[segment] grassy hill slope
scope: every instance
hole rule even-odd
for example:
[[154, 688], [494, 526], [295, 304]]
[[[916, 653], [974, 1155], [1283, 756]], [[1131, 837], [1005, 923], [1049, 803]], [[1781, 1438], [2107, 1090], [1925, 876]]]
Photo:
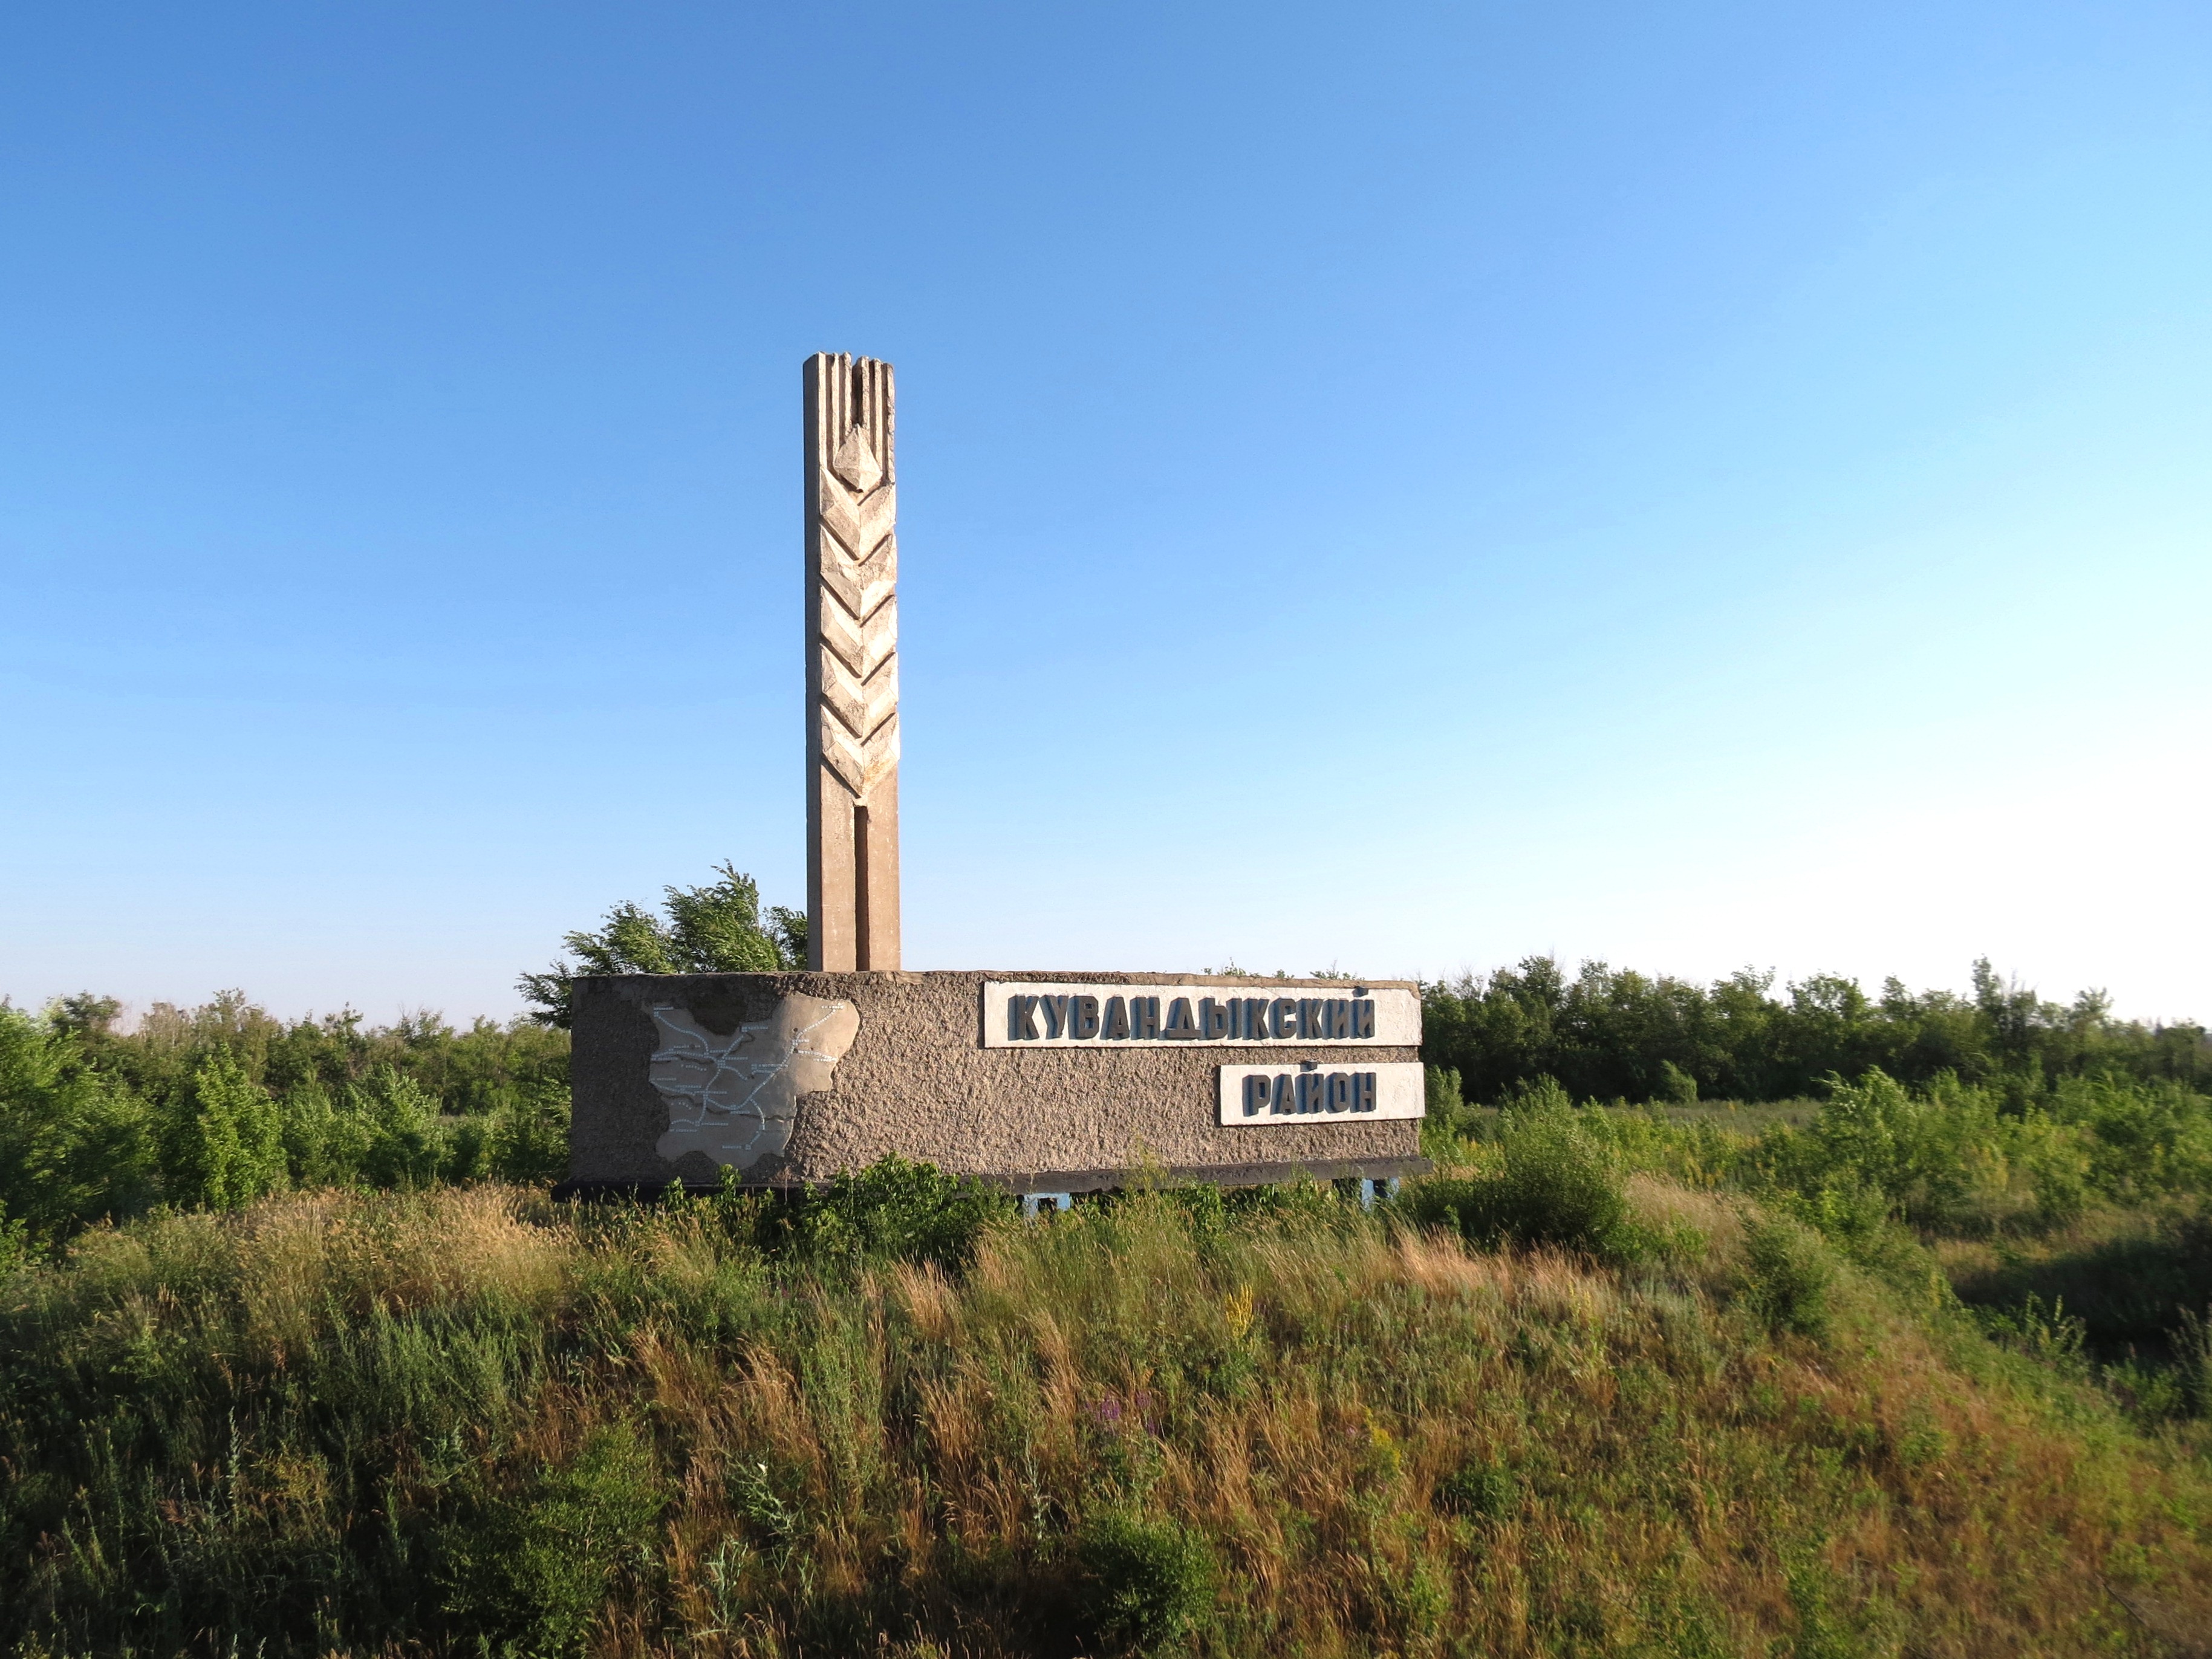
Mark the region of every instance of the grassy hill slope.
[[85, 1235], [67, 1261], [18, 1269], [0, 1289], [0, 1641], [17, 1653], [1046, 1653], [2047, 1655], [2165, 1651], [2155, 1632], [2212, 1628], [2212, 1475], [2198, 1438], [2139, 1428], [2100, 1389], [1984, 1339], [1915, 1246], [1844, 1260], [1811, 1230], [1652, 1174], [1579, 1191], [1480, 1164], [1370, 1216], [1319, 1188], [1226, 1200], [1212, 1190], [1151, 1192], [1032, 1226], [915, 1170], [880, 1170], [800, 1210], [733, 1196], [658, 1208], [568, 1211], [514, 1187], [273, 1197], [231, 1215], [169, 1214]]

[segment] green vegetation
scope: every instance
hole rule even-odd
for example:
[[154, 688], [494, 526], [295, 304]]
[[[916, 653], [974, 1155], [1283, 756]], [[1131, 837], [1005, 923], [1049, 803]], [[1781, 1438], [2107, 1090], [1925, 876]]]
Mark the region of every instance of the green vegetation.
[[1638, 1243], [1617, 1262], [1575, 1250], [1476, 1248], [1420, 1220], [1419, 1194], [1370, 1214], [1325, 1191], [1147, 1190], [1031, 1225], [911, 1166], [850, 1182], [816, 1207], [742, 1195], [578, 1209], [510, 1186], [272, 1196], [234, 1212], [174, 1213], [82, 1236], [67, 1262], [16, 1269], [0, 1309], [0, 1644], [28, 1653], [2152, 1653], [2148, 1636], [2097, 1575], [2154, 1621], [2212, 1613], [2212, 1479], [2197, 1424], [2144, 1429], [2077, 1374], [1998, 1346], [1939, 1295], [1909, 1237], [1879, 1248], [1628, 1168], [1595, 1121], [1534, 1106], [1550, 1126], [1469, 1146], [1469, 1183], [1494, 1164], [1568, 1162], [1570, 1179], [1522, 1171], [1489, 1225], [1567, 1237], [1585, 1220], [1595, 1170]]
[[1475, 1244], [1492, 1248], [1511, 1244], [1564, 1247], [1613, 1263], [1632, 1261], [1647, 1254], [1655, 1242], [1631, 1219], [1614, 1159], [1601, 1139], [1588, 1134], [1563, 1091], [1548, 1079], [1516, 1098], [1500, 1115], [1495, 1143], [1499, 1156], [1478, 1174], [1446, 1174], [1417, 1185], [1403, 1201], [1404, 1212], [1418, 1225], [1444, 1224]]
[[2010, 1094], [2032, 1097], [2058, 1077], [2114, 1075], [2212, 1090], [2212, 1042], [2199, 1024], [2154, 1026], [2114, 1019], [2102, 992], [2084, 992], [2069, 1005], [2052, 1004], [2001, 979], [1985, 959], [1975, 964], [1970, 995], [1934, 991], [1914, 994], [1893, 978], [1872, 999], [1853, 980], [1819, 975], [1773, 994], [1771, 975], [1747, 970], [1709, 987], [1586, 963], [1571, 979], [1554, 959], [1534, 957], [1516, 968], [1429, 988], [1425, 997], [1425, 1058], [1456, 1072], [1469, 1098], [1494, 1104], [1514, 1088], [1551, 1076], [1577, 1098], [1690, 1103], [1700, 1097], [1757, 1102], [1808, 1097], [1832, 1074], [1855, 1080], [1874, 1068], [1914, 1087], [1948, 1073], [1972, 1084], [2001, 1082]]
[[[1602, 1171], [1644, 1171], [1706, 1193], [1743, 1194], [1765, 1216], [1747, 1235], [1747, 1259], [1779, 1327], [1814, 1331], [1820, 1269], [1803, 1246], [1815, 1234], [1906, 1294], [1928, 1283], [1976, 1315], [1990, 1335], [2103, 1386], [2141, 1425], [2204, 1414], [2203, 1324], [2212, 1285], [2212, 1097], [2169, 1082], [2061, 1078], [2037, 1103], [2008, 1103], [1999, 1087], [1968, 1085], [1947, 1074], [1916, 1092], [1875, 1070], [1854, 1085], [1832, 1079], [1826, 1100], [1806, 1116], [1727, 1112], [1570, 1105], [1547, 1079], [1493, 1110], [1453, 1103], [1449, 1073], [1433, 1071], [1426, 1149], [1449, 1168], [1407, 1198], [1407, 1212], [1435, 1217], [1449, 1209], [1471, 1240], [1564, 1243], [1602, 1259], [1627, 1262], [1650, 1250], [1651, 1241], [1605, 1205]], [[1512, 1218], [1533, 1194], [1540, 1223]]]
[[232, 993], [194, 1011], [158, 1005], [130, 1033], [117, 1030], [115, 1002], [87, 995], [67, 999], [40, 1018], [0, 1003], [0, 1252], [61, 1246], [88, 1223], [139, 1216], [159, 1206], [234, 1209], [270, 1192], [340, 1186], [404, 1188], [491, 1177], [535, 1182], [566, 1173], [568, 1038], [525, 1021], [501, 1027], [483, 1020], [460, 1032], [430, 1014], [369, 1030], [352, 1013], [284, 1023]]
[[762, 972], [805, 966], [808, 920], [805, 913], [778, 906], [762, 916], [757, 883], [726, 861], [717, 868], [718, 882], [696, 888], [665, 887], [662, 915], [656, 915], [633, 902], [621, 902], [608, 912], [597, 929], [568, 933], [563, 941], [574, 961], [556, 961], [544, 973], [524, 973], [516, 988], [538, 1011], [532, 1017], [542, 1024], [564, 1029], [569, 1024], [572, 980], [579, 975]]
[[797, 1200], [726, 1191], [646, 1205], [556, 1205], [568, 1039], [557, 1028], [274, 1020], [234, 997], [123, 1030], [96, 998], [0, 1024], [0, 1650], [21, 1655], [793, 1654], [1957, 1655], [2185, 1653], [2212, 1620], [2212, 1100], [2178, 1030], [2057, 1036], [2041, 1012], [1973, 1063], [1904, 1077], [1869, 1060], [1755, 1103], [1662, 1051], [1646, 1104], [1601, 1104], [1544, 1073], [1503, 1079], [1435, 1054], [1425, 1143], [1440, 1170], [1370, 1212], [1319, 1186], [1234, 1193], [1154, 1183], [1030, 1224], [1000, 1196], [891, 1159]]
[[567, 1172], [569, 984], [576, 974], [763, 970], [803, 964], [806, 945], [805, 915], [774, 906], [763, 916], [757, 883], [726, 862], [706, 886], [666, 889], [661, 915], [627, 902], [609, 910], [599, 928], [567, 934], [570, 959], [519, 981], [533, 1014], [502, 1026], [481, 1018], [462, 1032], [428, 1012], [369, 1030], [353, 1012], [285, 1024], [234, 991], [192, 1011], [159, 1004], [129, 1032], [118, 1029], [118, 1003], [88, 993], [61, 1000], [37, 1018], [0, 1001], [0, 1261], [60, 1246], [88, 1223], [141, 1216], [159, 1206], [234, 1209], [270, 1193], [329, 1188], [415, 1188], [434, 1182], [555, 1180]]

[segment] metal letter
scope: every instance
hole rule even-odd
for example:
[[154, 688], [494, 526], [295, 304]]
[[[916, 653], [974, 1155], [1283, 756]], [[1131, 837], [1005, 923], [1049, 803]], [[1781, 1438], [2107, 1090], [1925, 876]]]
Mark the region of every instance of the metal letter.
[[1070, 1036], [1079, 1039], [1089, 1039], [1097, 1037], [1101, 1026], [1099, 999], [1092, 994], [1072, 997], [1069, 1017], [1071, 1026]]
[[1247, 1074], [1243, 1080], [1243, 1095], [1244, 1115], [1249, 1117], [1267, 1109], [1271, 1095], [1270, 1079], [1263, 1074]]
[[1046, 1019], [1046, 1036], [1050, 1038], [1060, 1038], [1066, 1030], [1069, 998], [1065, 995], [1048, 995], [1040, 999]]
[[1353, 1036], [1360, 1038], [1373, 1038], [1376, 1031], [1376, 1000], [1370, 998], [1362, 998], [1354, 1002], [1354, 1022]]
[[1349, 1109], [1352, 1103], [1354, 1090], [1350, 1077], [1345, 1073], [1332, 1073], [1328, 1075], [1326, 1105], [1329, 1113], [1340, 1113]]
[[1297, 1004], [1293, 999], [1276, 998], [1270, 1006], [1270, 1026], [1272, 1036], [1280, 1040], [1297, 1036]]
[[1116, 995], [1109, 998], [1106, 1005], [1103, 1037], [1111, 1040], [1127, 1039], [1130, 1035], [1130, 1024], [1123, 997]]
[[1158, 1039], [1160, 1036], [1159, 1016], [1159, 998], [1132, 996], [1129, 1000], [1130, 1034], [1133, 1039]]
[[1007, 1006], [1010, 1040], [1036, 1039], [1039, 1035], [1034, 1018], [1039, 998], [1016, 994], [1009, 997]]

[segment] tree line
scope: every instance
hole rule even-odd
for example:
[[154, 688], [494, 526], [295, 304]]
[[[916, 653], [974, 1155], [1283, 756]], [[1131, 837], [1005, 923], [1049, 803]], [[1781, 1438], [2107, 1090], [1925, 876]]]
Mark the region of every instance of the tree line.
[[1824, 974], [1787, 984], [1778, 994], [1772, 975], [1748, 969], [1708, 985], [1586, 962], [1572, 975], [1551, 957], [1530, 957], [1515, 967], [1425, 987], [1425, 1060], [1453, 1073], [1467, 1100], [1492, 1104], [1547, 1076], [1577, 1099], [1685, 1103], [1701, 1098], [1766, 1102], [1818, 1096], [1831, 1076], [1853, 1081], [1877, 1070], [1907, 1085], [1924, 1086], [1948, 1074], [1968, 1084], [1990, 1085], [2016, 1107], [2041, 1098], [2058, 1078], [2106, 1075], [2212, 1089], [2212, 1041], [2197, 1023], [2151, 1024], [2114, 1018], [2105, 993], [2088, 990], [2062, 1005], [2002, 978], [1985, 958], [1974, 963], [1969, 992], [1910, 991], [1893, 976], [1872, 997], [1855, 980]]

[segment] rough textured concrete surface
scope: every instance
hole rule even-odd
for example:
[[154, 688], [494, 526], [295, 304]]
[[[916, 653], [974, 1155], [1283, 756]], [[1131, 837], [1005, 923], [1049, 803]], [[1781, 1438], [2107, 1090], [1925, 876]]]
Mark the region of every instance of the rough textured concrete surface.
[[896, 969], [900, 964], [898, 776], [899, 751], [894, 380], [890, 364], [817, 353], [804, 365], [806, 726], [810, 968], [832, 971]]
[[[726, 1164], [749, 1185], [813, 1182], [893, 1153], [1027, 1191], [1085, 1190], [1116, 1184], [1125, 1170], [1150, 1163], [1179, 1174], [1235, 1182], [1279, 1179], [1301, 1167], [1320, 1176], [1403, 1174], [1419, 1168], [1418, 1121], [1329, 1120], [1218, 1124], [1217, 1067], [1242, 1063], [1349, 1065], [1419, 1060], [1418, 1046], [1150, 1046], [1126, 1048], [987, 1048], [982, 1042], [982, 988], [987, 981], [1079, 981], [1098, 985], [1219, 987], [1224, 993], [1345, 996], [1344, 983], [1109, 973], [994, 972], [830, 972], [585, 977], [575, 983], [571, 1179], [580, 1185], [715, 1186]], [[701, 1134], [696, 1108], [712, 1075], [726, 1115], [739, 1130]], [[825, 1022], [816, 1004], [848, 1004], [858, 1021]], [[781, 1036], [805, 1026], [830, 1032], [827, 1039]]]

